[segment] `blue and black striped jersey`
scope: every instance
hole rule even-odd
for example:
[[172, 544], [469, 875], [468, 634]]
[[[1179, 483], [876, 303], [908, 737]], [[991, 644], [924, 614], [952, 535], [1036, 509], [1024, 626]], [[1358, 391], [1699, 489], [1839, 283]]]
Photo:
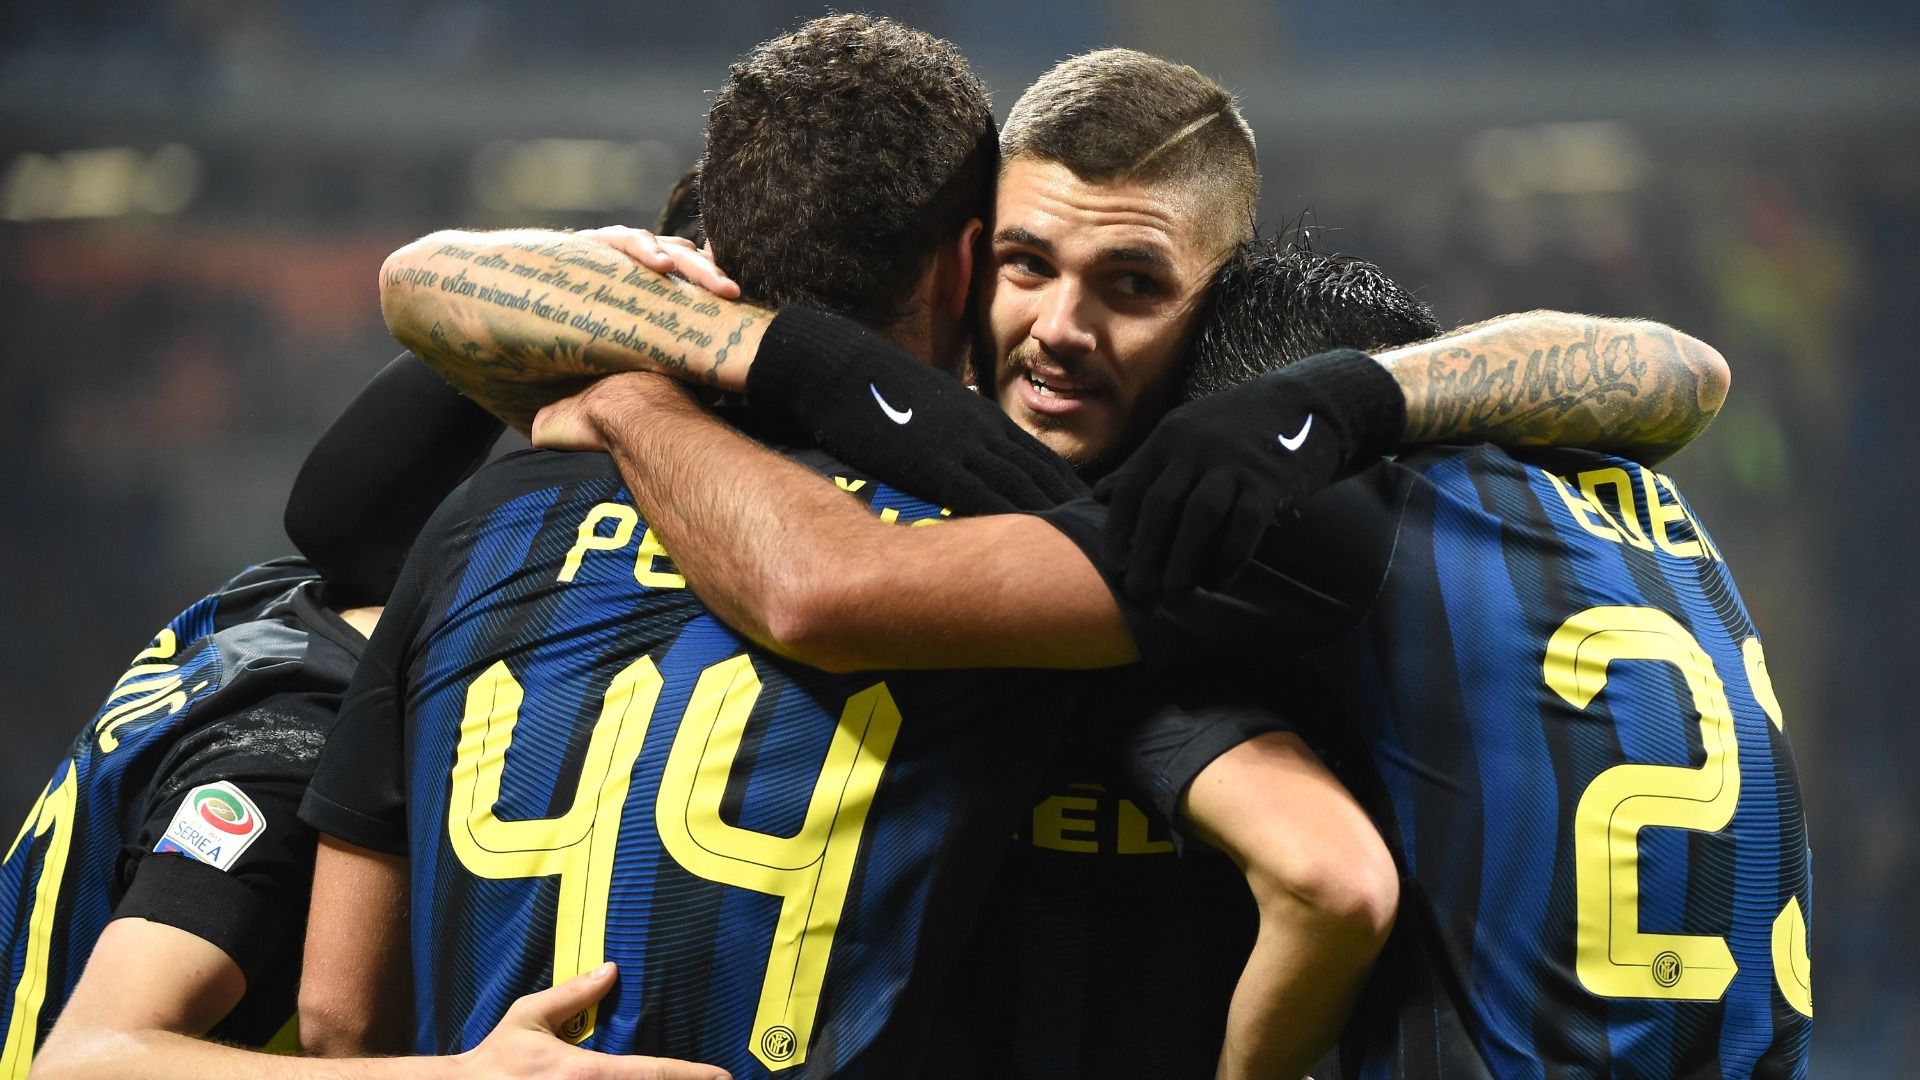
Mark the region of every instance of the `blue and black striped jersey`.
[[[589, 1048], [692, 1059], [724, 1066], [735, 1076], [902, 1077], [942, 1050], [936, 995], [1051, 741], [1051, 685], [1017, 673], [823, 673], [765, 653], [717, 621], [692, 594], [604, 456], [526, 452], [485, 468], [443, 506], [416, 546], [335, 732], [307, 805], [308, 820], [354, 844], [410, 854], [418, 1050], [438, 1053], [473, 1047], [517, 997], [611, 959], [621, 966], [617, 988], [567, 1033]], [[808, 458], [887, 520], [937, 526], [938, 508], [818, 459]]]
[[267, 1044], [293, 1016], [315, 834], [297, 818], [298, 805], [362, 642], [358, 634], [315, 601], [318, 580], [309, 564], [287, 558], [253, 567], [180, 613], [138, 654], [76, 739], [0, 862], [0, 1040], [0, 1077], [21, 1077], [80, 977], [96, 940], [111, 919], [134, 916], [178, 926], [223, 948], [247, 974], [247, 995], [211, 1035], [254, 1046]]
[[[1143, 642], [1170, 660], [1199, 640], [1257, 639], [1288, 650], [1328, 642], [1311, 656], [1347, 706], [1359, 765], [1347, 779], [1370, 805], [1405, 874], [1397, 930], [1344, 1039], [1344, 1063], [1356, 1077], [1804, 1076], [1812, 1017], [1806, 937], [1810, 908], [1807, 844], [1794, 766], [1759, 638], [1714, 543], [1669, 480], [1626, 460], [1568, 451], [1512, 455], [1490, 448], [1446, 448], [1408, 456], [1328, 489], [1268, 534], [1257, 564], [1221, 589], [1177, 608], [1129, 612]], [[1098, 539], [1085, 514], [1054, 516], [1084, 548]]]
[[1415, 965], [1383, 969], [1420, 991], [1395, 1010], [1361, 1015], [1362, 1075], [1713, 1077], [1803, 1076], [1812, 1019], [1806, 933], [1810, 902], [1806, 839], [1795, 770], [1761, 643], [1718, 549], [1669, 480], [1624, 460], [1568, 452], [1513, 456], [1486, 449], [1423, 452], [1390, 468], [1411, 474], [1390, 571], [1354, 637], [1329, 656], [1329, 668], [1344, 685], [1376, 775], [1385, 826], [1410, 878], [1400, 924], [1423, 943]]

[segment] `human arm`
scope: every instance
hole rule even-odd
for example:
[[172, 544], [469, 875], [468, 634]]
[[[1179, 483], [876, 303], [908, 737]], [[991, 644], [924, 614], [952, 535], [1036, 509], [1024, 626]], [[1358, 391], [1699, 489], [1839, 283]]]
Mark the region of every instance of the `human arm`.
[[1558, 445], [1611, 453], [1652, 465], [1680, 450], [1708, 426], [1723, 404], [1731, 381], [1728, 365], [1718, 352], [1696, 338], [1656, 322], [1546, 311], [1510, 315], [1456, 330], [1431, 341], [1377, 353], [1374, 358], [1392, 375], [1403, 393], [1406, 412], [1403, 445], [1484, 441], [1509, 446]]
[[487, 1039], [470, 1052], [450, 1057], [330, 1059], [286, 1057], [227, 1045], [199, 1038], [232, 1009], [246, 991], [246, 976], [230, 956], [209, 941], [169, 925], [129, 917], [111, 922], [96, 943], [86, 969], [33, 1064], [32, 1076], [46, 1080], [114, 1080], [135, 1075], [152, 1080], [444, 1080], [564, 1075], [632, 1080], [721, 1080], [727, 1075], [717, 1068], [654, 1059], [605, 1057], [569, 1046], [555, 1034], [565, 1020], [606, 994], [616, 979], [611, 965], [517, 1002]]
[[1109, 522], [1109, 556], [1128, 565], [1127, 588], [1140, 597], [1184, 595], [1198, 583], [1222, 579], [1244, 564], [1267, 526], [1286, 508], [1404, 444], [1437, 441], [1569, 446], [1652, 459], [1669, 454], [1704, 428], [1724, 400], [1728, 377], [1723, 359], [1705, 344], [1658, 324], [1536, 311], [1479, 324], [1424, 344], [1383, 353], [1371, 360], [1352, 350], [1338, 350], [1276, 370], [1172, 411], [1102, 489], [1113, 509]]
[[[523, 432], [539, 406], [582, 388], [586, 378], [616, 370], [650, 370], [748, 396], [761, 416], [778, 419], [856, 466], [875, 470], [904, 458], [933, 485], [920, 493], [966, 513], [1044, 508], [1085, 492], [1068, 465], [958, 381], [852, 321], [803, 309], [773, 314], [683, 285], [636, 261], [666, 243], [634, 230], [609, 229], [593, 234], [526, 232], [433, 234], [393, 253], [382, 273], [382, 304], [391, 331], [450, 381]], [[655, 259], [657, 266], [687, 268], [697, 282], [720, 288], [732, 284], [696, 254], [692, 260]], [[645, 237], [641, 247], [621, 233]], [[619, 241], [618, 250], [594, 237]]]
[[665, 372], [724, 391], [743, 391], [747, 362], [771, 316], [765, 309], [712, 296], [675, 281], [589, 236], [546, 230], [435, 232], [392, 253], [380, 273], [382, 312], [393, 335], [449, 381], [508, 423], [525, 432], [538, 407], [581, 388], [588, 379], [611, 372], [637, 370]]
[[412, 996], [408, 947], [408, 858], [357, 846], [329, 835], [321, 837], [316, 856], [299, 999], [301, 1046], [306, 1053], [333, 1058], [404, 1052], [411, 1044]]
[[501, 431], [501, 423], [454, 389], [418, 358], [404, 353], [376, 374], [310, 449], [289, 495], [284, 517], [287, 535], [327, 580], [327, 601], [336, 607], [383, 603], [420, 527], [449, 491], [482, 462]]
[[881, 522], [836, 486], [718, 422], [672, 383], [648, 376], [620, 376], [541, 413], [535, 443], [562, 448], [608, 447], [653, 529], [665, 539], [677, 569], [716, 614], [766, 648], [827, 670], [903, 667], [1105, 667], [1129, 662], [1138, 656], [1123, 617], [1097, 570], [1065, 536], [1039, 518], [1016, 515], [943, 521], [934, 527], [906, 528]]

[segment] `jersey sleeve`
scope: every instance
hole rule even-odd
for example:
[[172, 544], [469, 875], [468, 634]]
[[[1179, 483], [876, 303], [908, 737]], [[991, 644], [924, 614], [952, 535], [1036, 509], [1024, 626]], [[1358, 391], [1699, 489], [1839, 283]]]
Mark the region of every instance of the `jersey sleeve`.
[[123, 859], [122, 874], [129, 886], [113, 915], [166, 923], [201, 937], [229, 954], [252, 981], [300, 947], [314, 856], [315, 835], [296, 812], [318, 756], [325, 728], [339, 701], [337, 692], [308, 691], [277, 693], [196, 730], [166, 755], [145, 793], [141, 826]]
[[[328, 731], [316, 770], [300, 809], [301, 817], [319, 832], [357, 846], [396, 855], [407, 855], [404, 743], [404, 688], [401, 681], [410, 647], [425, 619], [421, 561], [418, 551], [408, 559], [377, 627], [363, 652], [333, 726]], [[445, 506], [423, 532], [423, 537], [436, 535], [435, 525], [445, 513]]]
[[[300, 817], [321, 833], [364, 848], [403, 856], [407, 851], [404, 757], [403, 698], [398, 676], [414, 620], [394, 617], [407, 614], [391, 602], [360, 660], [338, 716], [327, 735], [313, 779], [300, 806]], [[399, 589], [393, 600], [405, 602]]]
[[1200, 588], [1184, 599], [1141, 602], [1124, 588], [1125, 567], [1106, 558], [1107, 507], [1093, 498], [1080, 499], [1038, 514], [1073, 541], [1100, 572], [1120, 608], [1141, 655], [1151, 668], [1166, 670], [1226, 654], [1296, 652], [1322, 645], [1356, 626], [1371, 605], [1390, 568], [1401, 515], [1411, 483], [1405, 470], [1385, 464], [1329, 487], [1270, 526], [1251, 562], [1218, 588]]

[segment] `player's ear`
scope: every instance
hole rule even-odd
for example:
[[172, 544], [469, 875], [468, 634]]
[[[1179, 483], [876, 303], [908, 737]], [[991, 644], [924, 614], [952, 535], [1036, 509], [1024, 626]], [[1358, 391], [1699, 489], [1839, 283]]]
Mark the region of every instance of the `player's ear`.
[[965, 313], [975, 265], [975, 252], [984, 227], [982, 219], [976, 217], [969, 220], [936, 254], [936, 261], [933, 299], [939, 311], [950, 319], [959, 320]]

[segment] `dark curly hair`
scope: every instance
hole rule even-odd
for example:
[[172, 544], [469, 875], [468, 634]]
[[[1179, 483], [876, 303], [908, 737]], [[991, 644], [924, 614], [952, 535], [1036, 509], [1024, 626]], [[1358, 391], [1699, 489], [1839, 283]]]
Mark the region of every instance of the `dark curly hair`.
[[840, 13], [811, 21], [788, 34], [763, 43], [734, 65], [708, 114], [707, 143], [699, 174], [700, 216], [717, 261], [739, 283], [746, 298], [772, 305], [807, 303], [884, 329], [907, 315], [910, 298], [939, 244], [953, 236], [972, 218], [989, 218], [998, 160], [997, 135], [985, 89], [954, 45], [884, 18]]
[[1189, 353], [1185, 397], [1189, 401], [1224, 390], [1295, 361], [1335, 348], [1374, 350], [1397, 347], [1438, 335], [1443, 329], [1430, 307], [1371, 263], [1356, 258], [1313, 251], [1303, 239], [1288, 243], [1270, 237], [1241, 245], [1216, 274]]

